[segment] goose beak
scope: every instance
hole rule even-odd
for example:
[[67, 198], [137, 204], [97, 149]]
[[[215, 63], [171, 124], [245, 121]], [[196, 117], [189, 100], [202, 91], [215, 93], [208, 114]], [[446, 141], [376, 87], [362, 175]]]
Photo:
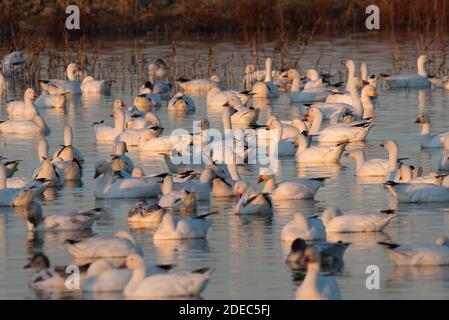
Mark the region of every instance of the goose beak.
[[421, 119], [418, 117], [415, 121], [415, 123], [421, 123]]
[[23, 266], [23, 269], [26, 269], [31, 268], [31, 262], [27, 263], [27, 264]]
[[38, 97], [39, 96], [35, 93], [34, 92], [33, 96], [32, 96], [35, 101]]
[[383, 143], [379, 145], [380, 147], [384, 148], [384, 143]]
[[259, 176], [257, 180], [256, 184], [258, 184], [264, 181], [264, 177], [263, 176]]
[[242, 196], [243, 195], [239, 192], [237, 192], [236, 195], [237, 199], [240, 199]]
[[378, 92], [376, 91], [374, 91], [372, 95], [374, 97], [378, 97]]
[[121, 269], [126, 269], [127, 268], [126, 261], [125, 261], [118, 267]]

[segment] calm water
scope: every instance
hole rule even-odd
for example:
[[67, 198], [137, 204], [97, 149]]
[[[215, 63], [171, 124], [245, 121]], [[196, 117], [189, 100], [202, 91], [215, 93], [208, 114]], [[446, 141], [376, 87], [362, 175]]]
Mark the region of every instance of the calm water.
[[[281, 229], [291, 218], [293, 213], [318, 214], [328, 205], [336, 205], [345, 210], [380, 210], [394, 206], [387, 191], [380, 184], [367, 184], [354, 177], [354, 163], [346, 157], [340, 167], [297, 167], [293, 159], [282, 159], [278, 179], [294, 176], [333, 176], [317, 194], [315, 201], [284, 201], [276, 203], [273, 217], [269, 219], [231, 215], [232, 202], [228, 200], [215, 200], [199, 203], [198, 212], [218, 209], [220, 213], [212, 217], [214, 222], [207, 240], [152, 242], [153, 229], [130, 229], [143, 248], [147, 263], [175, 263], [179, 269], [194, 269], [206, 266], [215, 267], [215, 272], [203, 295], [204, 299], [292, 299], [299, 283], [287, 265], [283, 263], [285, 251], [280, 240]], [[433, 243], [439, 235], [449, 234], [449, 204], [436, 204], [400, 205], [397, 218], [392, 221], [384, 233], [333, 235], [329, 241], [343, 240], [353, 243], [346, 252], [344, 269], [335, 275], [344, 299], [449, 299], [449, 268], [395, 268], [385, 252], [376, 242], [382, 240], [391, 240], [401, 243]], [[103, 206], [111, 209], [111, 216], [93, 227], [95, 234], [111, 235], [118, 230], [128, 229], [127, 211], [137, 200], [96, 200], [93, 195], [95, 162], [108, 156], [113, 148], [109, 145], [96, 145], [90, 123], [109, 117], [114, 99], [119, 98], [131, 104], [140, 84], [127, 70], [124, 77], [135, 81], [117, 81], [111, 96], [81, 98], [64, 111], [49, 109], [41, 111], [53, 132], [47, 137], [52, 152], [63, 140], [62, 134], [65, 123], [73, 126], [75, 145], [80, 148], [86, 160], [82, 187], [68, 186], [58, 191], [53, 200], [42, 200], [45, 213], [87, 209]], [[391, 91], [381, 88], [376, 113], [376, 124], [368, 136], [366, 151], [368, 157], [386, 157], [385, 151], [377, 145], [386, 139], [394, 139], [399, 143], [401, 157], [408, 157], [412, 163], [423, 166], [426, 173], [438, 166], [439, 150], [421, 151], [419, 145], [419, 127], [413, 123], [419, 108], [427, 111], [432, 118], [432, 131], [446, 130], [449, 119], [449, 93], [439, 89], [428, 91]], [[81, 235], [61, 232], [28, 233], [24, 216], [10, 208], [0, 208], [0, 299], [73, 298], [82, 298], [81, 294], [37, 293], [27, 286], [33, 271], [21, 269], [33, 252], [44, 250], [53, 264], [67, 264], [72, 261], [63, 244], [64, 239]], [[300, 62], [303, 68], [313, 67], [321, 54], [319, 68], [329, 68], [329, 60], [333, 61], [332, 72], [341, 67], [338, 61], [349, 58], [369, 63], [370, 73], [389, 72], [392, 68], [390, 43], [376, 39], [365, 41], [361, 39], [333, 39], [331, 55], [328, 40], [316, 41], [309, 46]], [[0, 135], [1, 156], [24, 160], [15, 176], [28, 176], [38, 163], [36, 139], [11, 138]], [[222, 128], [220, 114], [206, 108], [204, 96], [196, 99], [197, 107], [196, 113], [182, 118], [167, 113], [164, 107], [156, 110], [167, 132], [178, 127], [192, 128], [192, 120], [208, 116], [213, 127]], [[243, 57], [250, 62], [248, 44], [235, 42], [220, 42], [213, 45], [217, 64], [227, 62], [234, 55], [233, 71], [242, 74]], [[304, 114], [300, 106], [291, 105], [287, 95], [282, 94], [281, 98], [274, 101], [272, 106], [264, 109], [261, 119], [271, 112], [284, 121]], [[166, 172], [166, 166], [161, 157], [140, 153], [134, 148], [129, 152], [136, 165], [142, 166], [147, 174]], [[177, 57], [207, 59], [208, 42], [191, 42], [178, 43]], [[365, 285], [365, 267], [373, 264], [379, 266], [381, 273], [381, 290], [366, 290]], [[132, 42], [103, 42], [103, 55], [119, 57], [132, 51]], [[145, 50], [146, 56], [165, 56], [168, 46], [148, 42]], [[401, 46], [403, 55], [409, 54], [408, 64], [415, 65], [415, 43], [405, 41]], [[258, 171], [256, 166], [241, 166], [240, 171], [244, 178], [255, 182]], [[19, 98], [23, 95], [18, 85], [15, 91], [10, 92], [8, 98]], [[5, 104], [3, 100], [1, 118], [5, 119]], [[271, 44], [266, 44], [266, 53], [271, 52]], [[120, 298], [120, 294], [102, 297]], [[423, 99], [418, 104], [418, 94]]]

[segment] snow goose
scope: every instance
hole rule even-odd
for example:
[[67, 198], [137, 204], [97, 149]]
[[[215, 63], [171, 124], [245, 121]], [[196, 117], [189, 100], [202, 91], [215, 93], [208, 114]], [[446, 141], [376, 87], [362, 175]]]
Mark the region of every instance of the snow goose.
[[12, 49], [10, 53], [4, 56], [2, 62], [0, 63], [2, 67], [1, 72], [6, 75], [9, 76], [15, 71], [15, 67], [21, 65], [25, 64], [26, 60], [26, 57], [22, 51], [20, 51]]
[[309, 146], [310, 142], [304, 134], [299, 134], [295, 140], [295, 144], [297, 145], [297, 149], [295, 157], [296, 162], [301, 163], [338, 163], [346, 147], [346, 143], [342, 143], [335, 146]]
[[299, 270], [306, 270], [307, 266], [308, 258], [306, 253], [312, 248], [318, 251], [320, 255], [320, 264], [323, 269], [330, 269], [337, 268], [343, 264], [343, 257], [346, 250], [349, 247], [350, 243], [345, 243], [340, 241], [333, 243], [328, 242], [308, 243], [303, 238], [296, 238], [291, 245], [290, 251], [285, 261], [292, 269]]
[[134, 168], [134, 164], [131, 158], [125, 154], [128, 152], [127, 146], [125, 142], [122, 141], [115, 144], [114, 147], [113, 153], [110, 160], [113, 171], [116, 171], [123, 170], [131, 174], [133, 172]]
[[81, 92], [84, 94], [109, 94], [111, 90], [112, 83], [116, 81], [112, 80], [96, 80], [91, 76], [85, 76], [81, 83]]
[[[12, 177], [14, 174], [14, 173], [18, 171], [17, 166], [18, 168], [18, 166], [22, 160], [12, 160], [10, 161], [0, 162], [4, 167], [5, 168], [6, 176], [7, 179]], [[6, 160], [6, 158], [3, 158], [1, 155], [0, 158], [1, 161]]]
[[180, 144], [187, 144], [187, 141], [191, 141], [192, 137], [190, 136], [177, 136], [173, 135], [167, 136], [158, 136], [154, 133], [150, 131], [146, 131], [140, 135], [140, 140], [138, 146], [139, 151], [167, 152], [171, 151], [174, 147]]
[[389, 190], [392, 195], [396, 198], [398, 202], [412, 203], [429, 202], [440, 202], [449, 201], [449, 190], [445, 187], [437, 184], [427, 183], [398, 183], [391, 181], [387, 181], [385, 184]]
[[449, 136], [449, 132], [439, 133], [433, 134], [430, 132], [431, 128], [431, 124], [430, 120], [426, 114], [422, 113], [415, 119], [415, 123], [421, 123], [421, 136], [420, 143], [422, 148], [442, 148], [443, 144], [446, 137]]
[[65, 160], [59, 157], [52, 159], [52, 163], [57, 169], [57, 171], [61, 176], [62, 181], [81, 181], [82, 177], [82, 166], [80, 162], [74, 158], [74, 150], [72, 147], [68, 147], [65, 156]]
[[443, 146], [444, 148], [441, 153], [440, 160], [438, 166], [438, 170], [441, 171], [449, 171], [449, 136], [445, 136]]
[[397, 266], [444, 266], [449, 265], [449, 241], [448, 237], [444, 236], [438, 238], [435, 244], [419, 245], [404, 245], [387, 242], [378, 242], [385, 247], [390, 257]]
[[[205, 167], [201, 173], [199, 177], [199, 181], [175, 182], [173, 188], [176, 190], [180, 190], [182, 189], [192, 194], [195, 194], [197, 201], [205, 201], [209, 200], [211, 189], [210, 191], [212, 181], [216, 175], [216, 171], [220, 175], [224, 175], [224, 172], [215, 165], [213, 164], [205, 164]], [[190, 175], [192, 173], [186, 172]]]
[[262, 192], [270, 194], [273, 200], [292, 200], [313, 199], [320, 186], [320, 183], [315, 183], [314, 179], [299, 179], [280, 182], [276, 184], [276, 179], [274, 175], [260, 175], [257, 181], [257, 183], [265, 182], [265, 184]]
[[76, 258], [118, 258], [127, 256], [134, 253], [141, 255], [143, 255], [142, 250], [140, 246], [131, 234], [125, 231], [119, 231], [112, 237], [96, 236], [80, 240], [66, 240], [66, 247], [71, 255]]
[[124, 264], [128, 269], [132, 270], [132, 275], [130, 280], [123, 291], [125, 297], [137, 299], [140, 298], [158, 298], [181, 297], [198, 297], [206, 287], [213, 270], [206, 268], [191, 272], [160, 274], [145, 277], [145, 263], [142, 257], [132, 254], [127, 257]]
[[[247, 107], [243, 106], [240, 102], [235, 105], [232, 100], [224, 105], [224, 109], [232, 109], [230, 120], [231, 120], [231, 124], [237, 128], [246, 128], [252, 125], [255, 125], [258, 119], [260, 113], [259, 109], [255, 109], [252, 107]], [[226, 116], [224, 112], [223, 117]]]
[[65, 94], [57, 94], [53, 95], [47, 94], [42, 94], [34, 101], [34, 105], [38, 108], [65, 108], [67, 103], [67, 97], [68, 93], [63, 93]]
[[[286, 76], [292, 81], [290, 92], [290, 96], [291, 102], [309, 102], [324, 101], [329, 94], [330, 89], [326, 86], [313, 86], [310, 82], [305, 85], [303, 90], [301, 90], [302, 83], [301, 82], [300, 76], [298, 71], [294, 69], [287, 70]], [[311, 82], [316, 84], [316, 81]]]
[[254, 93], [254, 98], [278, 98], [279, 94], [278, 89], [272, 80], [272, 58], [266, 58], [265, 65], [265, 77], [264, 81], [259, 81], [254, 84], [251, 91]]
[[430, 87], [430, 82], [427, 76], [425, 65], [427, 61], [427, 55], [420, 55], [417, 60], [417, 74], [389, 75], [383, 75], [385, 80], [390, 88], [426, 88]]
[[333, 277], [327, 276], [322, 276], [319, 274], [320, 270], [320, 260], [321, 260], [319, 252], [313, 248], [307, 250], [307, 273], [302, 284], [297, 288], [295, 299], [298, 300], [341, 300], [341, 294], [337, 282]]
[[[159, 95], [162, 101], [167, 101], [171, 98], [171, 94], [172, 84], [159, 81], [166, 77], [166, 73], [161, 77], [157, 75], [160, 73], [160, 67], [153, 63], [147, 65], [148, 76], [148, 80], [152, 85], [152, 92]], [[145, 83], [140, 89], [141, 93], [144, 93], [145, 89]]]
[[60, 158], [64, 161], [68, 161], [68, 149], [72, 148], [73, 149], [74, 159], [79, 162], [84, 162], [84, 158], [81, 152], [78, 148], [73, 146], [73, 131], [71, 126], [65, 126], [64, 129], [64, 144], [57, 148], [53, 154], [53, 158]]
[[320, 130], [322, 124], [323, 118], [322, 114], [320, 110], [316, 108], [311, 108], [306, 115], [306, 119], [310, 119], [312, 122], [309, 133], [312, 137], [312, 139], [323, 143], [337, 143], [356, 142], [360, 142], [364, 141], [369, 131], [373, 124], [373, 122], [364, 122], [360, 124], [341, 124], [330, 126]]
[[142, 177], [134, 177], [119, 179], [114, 179], [114, 173], [110, 164], [105, 161], [96, 162], [95, 169], [95, 173], [94, 177], [96, 181], [94, 194], [96, 198], [103, 198], [107, 199], [114, 198], [133, 198], [156, 197], [160, 194], [160, 178]]
[[273, 206], [271, 197], [265, 193], [259, 193], [255, 191], [254, 187], [250, 186], [247, 182], [243, 181], [237, 181], [233, 186], [233, 192], [237, 197], [239, 199], [233, 210], [233, 214], [243, 215], [252, 214], [271, 215], [273, 211]]
[[160, 224], [165, 213], [168, 212], [168, 209], [162, 207], [157, 204], [152, 205], [148, 205], [148, 204], [145, 200], [141, 200], [131, 207], [128, 213], [128, 222], [132, 224], [156, 226]]
[[51, 130], [47, 125], [44, 119], [41, 116], [37, 115], [32, 118], [33, 119], [27, 120], [9, 120], [2, 122], [0, 120], [0, 132], [4, 134], [8, 134], [24, 136], [38, 136], [45, 135], [49, 134]]
[[283, 124], [278, 120], [276, 116], [270, 116], [268, 130], [270, 130], [270, 138], [274, 138], [275, 135], [277, 137], [273, 140], [270, 139], [270, 149], [275, 147], [274, 152], [279, 156], [290, 156], [295, 155], [297, 149], [297, 145], [295, 143], [295, 137], [288, 138], [284, 138], [283, 129]]
[[32, 190], [27, 189], [23, 188], [7, 188], [7, 182], [5, 168], [4, 166], [0, 164], [0, 207], [24, 207], [33, 201], [34, 194]]
[[317, 240], [326, 240], [326, 234], [325, 227], [322, 221], [314, 217], [306, 218], [303, 213], [298, 213], [294, 214], [293, 219], [284, 226], [281, 232], [281, 240], [291, 242], [298, 238], [301, 238], [308, 241]]
[[401, 159], [398, 159], [399, 149], [397, 143], [393, 140], [387, 140], [378, 146], [382, 147], [387, 150], [388, 154], [388, 164], [385, 175], [384, 180], [385, 181], [397, 181], [400, 177], [400, 170], [398, 170], [398, 161]]
[[221, 107], [228, 103], [234, 106], [239, 105], [243, 105], [242, 101], [240, 99], [237, 94], [233, 91], [229, 91], [221, 90], [220, 88], [216, 87], [211, 87], [208, 91], [206, 96], [207, 106], [212, 107]]
[[[33, 276], [30, 282], [30, 286], [35, 289], [50, 290], [58, 290], [63, 291], [67, 290], [66, 281], [71, 274], [70, 272], [66, 272], [68, 266], [56, 266], [52, 267], [48, 258], [45, 254], [41, 253], [35, 253], [32, 257], [27, 264], [22, 267], [25, 269], [32, 268], [36, 270], [36, 272]], [[84, 272], [87, 268], [84, 266], [78, 266], [80, 271]]]
[[177, 111], [178, 112], [186, 112], [195, 111], [195, 104], [193, 99], [182, 92], [178, 92], [168, 103], [167, 109], [171, 112]]
[[61, 175], [58, 168], [54, 165], [48, 157], [48, 142], [44, 139], [40, 139], [38, 143], [38, 156], [40, 163], [38, 167], [33, 171], [32, 178], [36, 180], [40, 179], [44, 179], [46, 181], [51, 181], [49, 186], [54, 187], [60, 186], [63, 181]]
[[107, 213], [106, 209], [96, 208], [88, 211], [76, 212], [54, 213], [43, 216], [42, 208], [40, 204], [35, 201], [26, 207], [27, 223], [28, 229], [31, 231], [65, 230], [88, 230], [99, 217]]
[[379, 77], [376, 75], [369, 75], [368, 69], [368, 65], [364, 62], [362, 62], [360, 66], [361, 76], [361, 80], [368, 82], [370, 86], [372, 86], [376, 91], [377, 89]]
[[158, 203], [158, 205], [164, 208], [168, 208], [174, 210], [186, 210], [190, 211], [196, 209], [196, 204], [197, 200], [196, 193], [192, 193], [186, 190], [173, 190], [173, 179], [171, 175], [167, 175], [164, 179], [161, 187], [162, 195]]
[[233, 188], [232, 184], [231, 184], [223, 178], [219, 177], [212, 179], [212, 195], [215, 197], [233, 197], [234, 195]]
[[438, 77], [434, 75], [428, 75], [428, 79], [431, 83], [433, 87], [440, 88], [445, 88], [445, 86], [447, 86], [449, 82], [449, 76]]
[[55, 79], [49, 80], [41, 80], [39, 81], [41, 89], [53, 95], [58, 94], [70, 93], [73, 94], [82, 94], [80, 84], [76, 76], [79, 69], [78, 65], [74, 63], [70, 63], [67, 67], [66, 71], [68, 80], [59, 80]]
[[303, 131], [298, 123], [303, 121], [299, 119], [294, 119], [291, 123], [281, 122], [276, 116], [270, 115], [266, 123], [268, 129], [271, 130], [278, 129], [280, 125], [281, 127], [282, 125], [282, 139], [295, 138]]
[[185, 218], [179, 218], [170, 213], [163, 214], [162, 220], [153, 236], [153, 240], [172, 240], [195, 239], [205, 239], [207, 235], [209, 229], [212, 224], [212, 220], [206, 219], [205, 218], [210, 215], [215, 213], [210, 213], [198, 216], [191, 217]]
[[355, 85], [356, 87], [361, 83], [361, 79], [358, 79], [355, 75], [355, 64], [354, 64], [353, 60], [347, 60], [344, 64], [348, 71], [347, 82], [345, 91], [347, 92], [345, 93], [342, 93], [334, 90], [335, 92], [329, 94], [326, 99], [325, 102], [334, 103], [345, 103], [349, 105], [352, 105], [352, 99], [351, 95], [347, 93], [350, 93], [350, 88]]
[[[382, 159], [374, 159], [366, 160], [363, 151], [359, 150], [352, 150], [344, 155], [354, 160], [355, 160], [355, 175], [364, 177], [369, 176], [375, 176], [384, 177], [386, 174], [390, 165], [388, 160]], [[393, 155], [392, 157], [392, 161], [394, 161], [394, 164], [390, 164], [393, 166], [397, 165]], [[397, 154], [396, 157], [397, 160]]]
[[320, 218], [322, 220], [327, 232], [345, 233], [360, 232], [378, 232], [382, 231], [395, 216], [396, 210], [385, 210], [374, 213], [354, 213], [344, 214], [336, 207], [327, 207]]
[[147, 112], [156, 107], [157, 107], [161, 106], [161, 101], [159, 95], [154, 93], [148, 93], [144, 94], [140, 94], [136, 97], [134, 101], [134, 105], [139, 111], [143, 112]]
[[39, 113], [35, 107], [34, 102], [38, 96], [32, 88], [25, 89], [24, 97], [24, 101], [11, 101], [7, 103], [6, 111], [7, 111], [9, 121], [10, 120], [30, 120], [39, 115]]
[[183, 78], [179, 78], [176, 83], [182, 90], [185, 94], [194, 96], [198, 96], [206, 94], [212, 87], [216, 87], [221, 88], [220, 84], [221, 80], [218, 75], [213, 75], [208, 79], [197, 79], [191, 80]]
[[110, 143], [115, 141], [117, 137], [124, 131], [125, 123], [125, 116], [121, 110], [117, 110], [113, 112], [114, 126], [112, 127], [105, 124], [104, 121], [98, 122], [94, 122], [92, 125], [95, 133], [96, 141], [102, 143]]

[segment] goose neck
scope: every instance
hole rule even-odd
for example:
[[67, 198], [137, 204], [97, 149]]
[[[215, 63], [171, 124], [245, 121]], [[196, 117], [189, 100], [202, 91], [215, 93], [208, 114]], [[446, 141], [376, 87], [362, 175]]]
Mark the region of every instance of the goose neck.
[[262, 192], [267, 193], [271, 193], [275, 188], [275, 176], [271, 177], [266, 181]]

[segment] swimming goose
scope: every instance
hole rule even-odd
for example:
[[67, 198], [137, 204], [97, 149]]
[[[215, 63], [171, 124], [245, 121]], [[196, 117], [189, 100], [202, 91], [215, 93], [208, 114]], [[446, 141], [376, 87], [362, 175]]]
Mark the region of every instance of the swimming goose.
[[337, 92], [331, 93], [327, 96], [325, 102], [332, 103], [344, 103], [352, 106], [352, 98], [350, 93], [351, 91], [351, 87], [360, 85], [362, 81], [355, 76], [355, 65], [352, 59], [345, 62], [345, 66], [348, 71], [347, 82], [345, 90], [346, 93]]
[[63, 182], [62, 176], [61, 178], [61, 173], [58, 168], [54, 165], [48, 157], [48, 142], [44, 139], [40, 139], [38, 143], [38, 156], [40, 163], [38, 167], [33, 171], [32, 178], [36, 180], [43, 179], [50, 182], [49, 186], [54, 187], [60, 186]]
[[325, 84], [317, 85], [317, 82], [321, 79], [317, 79], [309, 82], [304, 85], [304, 90], [300, 90], [302, 85], [300, 76], [298, 71], [294, 69], [291, 69], [287, 71], [286, 75], [288, 79], [292, 80], [292, 83], [290, 91], [290, 96], [291, 102], [309, 102], [324, 101], [330, 93], [331, 88], [328, 88]]
[[127, 257], [124, 264], [128, 269], [132, 270], [132, 276], [125, 288], [123, 292], [125, 297], [134, 299], [143, 298], [195, 297], [199, 296], [206, 287], [213, 270], [206, 268], [191, 272], [161, 274], [150, 276], [145, 276], [145, 263], [142, 257], [132, 254]]
[[184, 218], [175, 217], [172, 213], [167, 213], [163, 215], [162, 220], [153, 236], [153, 240], [173, 240], [196, 239], [203, 239], [207, 237], [208, 230], [212, 224], [212, 220], [206, 219], [205, 218], [210, 215], [215, 213], [210, 213], [192, 217]]
[[11, 52], [3, 57], [3, 59], [0, 64], [2, 66], [2, 70], [1, 71], [4, 75], [9, 76], [15, 71], [15, 67], [26, 63], [26, 57], [22, 51], [11, 49]]
[[388, 171], [388, 169], [390, 166], [396, 166], [397, 158], [397, 154], [395, 158], [393, 154], [391, 157], [391, 165], [389, 160], [381, 159], [375, 159], [365, 160], [365, 154], [360, 150], [354, 149], [344, 155], [354, 160], [355, 160], [355, 175], [364, 177], [369, 176], [375, 176], [384, 177]]
[[38, 96], [32, 88], [25, 89], [24, 97], [24, 101], [11, 101], [7, 103], [6, 111], [7, 111], [9, 121], [10, 120], [31, 120], [35, 117], [40, 115], [34, 104], [34, 102]]
[[241, 105], [242, 107], [244, 104], [240, 99], [236, 92], [227, 90], [222, 90], [218, 87], [211, 87], [208, 91], [206, 96], [207, 106], [212, 107], [221, 107], [228, 103], [232, 105], [233, 106]]
[[396, 198], [398, 202], [412, 203], [429, 202], [440, 202], [449, 201], [449, 189], [443, 186], [437, 184], [425, 183], [398, 183], [391, 181], [387, 181], [385, 184], [388, 189], [392, 195]]
[[160, 178], [144, 177], [134, 177], [119, 179], [114, 179], [114, 173], [110, 164], [105, 161], [96, 162], [95, 169], [95, 189], [94, 194], [96, 198], [110, 199], [113, 198], [134, 198], [157, 197], [160, 192]]
[[434, 75], [428, 75], [428, 79], [433, 87], [440, 88], [445, 88], [449, 83], [449, 76], [438, 77]]
[[167, 213], [169, 209], [164, 208], [157, 204], [152, 205], [148, 205], [148, 204], [145, 200], [141, 200], [131, 207], [128, 213], [128, 222], [134, 224], [156, 226], [160, 224], [165, 213]]
[[138, 146], [139, 151], [167, 152], [170, 152], [173, 148], [179, 144], [187, 143], [187, 141], [191, 141], [191, 136], [177, 136], [173, 135], [167, 136], [159, 136], [154, 133], [150, 131], [144, 131], [140, 136], [140, 140]]
[[302, 283], [297, 289], [295, 297], [296, 300], [341, 300], [341, 294], [336, 280], [330, 276], [322, 276], [319, 274], [320, 270], [320, 262], [321, 260], [319, 252], [313, 248], [307, 250], [307, 273]]
[[341, 124], [330, 126], [320, 130], [322, 124], [323, 118], [322, 114], [320, 110], [316, 108], [311, 108], [306, 115], [306, 119], [310, 119], [312, 122], [309, 133], [312, 137], [312, 139], [320, 142], [329, 143], [363, 142], [369, 132], [369, 131], [373, 124], [373, 122], [364, 122], [360, 124], [355, 124], [351, 126], [351, 124]]
[[444, 236], [438, 238], [435, 244], [419, 245], [404, 245], [386, 242], [378, 242], [385, 247], [390, 257], [397, 266], [444, 266], [449, 265], [449, 241], [448, 237]]
[[145, 86], [147, 90], [142, 91], [144, 92], [136, 96], [134, 100], [134, 105], [139, 111], [143, 112], [147, 112], [156, 107], [160, 107], [161, 105], [161, 99], [159, 95], [159, 94], [153, 92], [153, 88], [151, 83], [147, 82]]
[[80, 162], [74, 158], [74, 150], [72, 146], [66, 148], [65, 155], [65, 160], [60, 157], [55, 158], [50, 162], [55, 166], [57, 171], [61, 176], [61, 181], [81, 181], [82, 177], [82, 166]]
[[[217, 174], [218, 175], [224, 176], [225, 172], [213, 164], [206, 163], [204, 168], [199, 177], [199, 181], [189, 181], [183, 182], [179, 180], [182, 179], [182, 176], [178, 175], [178, 183], [173, 178], [174, 183], [173, 188], [176, 190], [184, 190], [189, 193], [195, 194], [196, 200], [201, 201], [205, 201], [209, 200], [211, 191], [211, 183]], [[188, 175], [191, 176], [192, 172], [187, 172]], [[197, 175], [197, 173], [193, 172], [194, 175]]]
[[76, 212], [69, 212], [48, 214], [43, 216], [42, 208], [40, 204], [36, 202], [33, 202], [26, 207], [26, 213], [28, 230], [33, 231], [75, 230], [90, 230], [93, 224], [99, 217], [108, 213], [108, 211], [102, 208], [96, 208], [88, 211]]
[[195, 104], [193, 99], [182, 92], [178, 92], [168, 103], [167, 109], [171, 112], [176, 111], [180, 112], [178, 111], [186, 112], [195, 111]]
[[68, 125], [64, 127], [64, 145], [62, 145], [56, 149], [53, 155], [53, 158], [60, 158], [64, 161], [68, 161], [68, 151], [71, 147], [73, 150], [73, 156], [76, 161], [80, 162], [84, 162], [84, 158], [79, 148], [73, 146], [73, 132], [72, 127]]
[[[14, 174], [14, 173], [18, 171], [17, 166], [18, 168], [18, 166], [22, 160], [14, 160], [10, 161], [0, 162], [4, 167], [5, 168], [6, 176], [7, 179], [12, 177]], [[0, 155], [0, 160], [2, 161], [7, 159], [1, 156]]]
[[34, 190], [22, 188], [8, 188], [7, 183], [5, 167], [0, 164], [0, 207], [24, 207], [33, 201], [34, 194], [33, 191]]
[[427, 61], [427, 55], [420, 55], [417, 60], [417, 74], [389, 75], [384, 75], [384, 78], [390, 88], [426, 88], [430, 87], [430, 82], [427, 76], [425, 65]]
[[[125, 129], [120, 133], [115, 138], [114, 142], [125, 142], [127, 146], [139, 146], [142, 140], [142, 137], [147, 137], [148, 135], [152, 136], [157, 137], [161, 134], [164, 128], [158, 127], [150, 127], [139, 129]], [[119, 113], [114, 116], [118, 116], [120, 124], [124, 118], [123, 112], [119, 111], [115, 111]]]
[[203, 95], [207, 93], [211, 88], [216, 87], [221, 88], [220, 84], [221, 80], [218, 75], [213, 75], [208, 79], [197, 79], [191, 80], [183, 78], [179, 78], [176, 83], [182, 90], [185, 94], [195, 96]]
[[125, 127], [125, 116], [121, 110], [115, 110], [113, 113], [114, 123], [113, 127], [105, 124], [104, 121], [98, 122], [94, 122], [92, 125], [95, 133], [96, 141], [100, 143], [109, 143], [114, 142], [119, 135], [124, 131]]
[[243, 181], [237, 181], [233, 186], [233, 192], [237, 197], [239, 199], [233, 210], [233, 214], [245, 215], [250, 214], [271, 215], [273, 211], [273, 206], [271, 196], [265, 193], [259, 193], [255, 191], [254, 187], [250, 186], [247, 182]]
[[[113, 292], [118, 291], [122, 292], [130, 280], [132, 275], [132, 271], [125, 268], [116, 268], [111, 261], [104, 259], [99, 259], [90, 264], [87, 270], [83, 285], [83, 292]], [[145, 275], [167, 274], [172, 267], [171, 265], [170, 265], [165, 265], [161, 266], [149, 266], [145, 268]]]
[[433, 133], [435, 134], [430, 133], [431, 128], [431, 124], [430, 120], [426, 114], [422, 113], [415, 119], [415, 123], [421, 123], [421, 136], [420, 143], [422, 148], [439, 148], [443, 146], [444, 141], [445, 137], [449, 136], [449, 132], [437, 133]]
[[306, 218], [303, 213], [299, 212], [294, 214], [293, 219], [284, 226], [281, 232], [281, 241], [293, 241], [298, 238], [303, 239], [307, 241], [318, 240], [326, 240], [326, 232], [325, 227], [322, 221], [315, 217]]
[[4, 134], [11, 134], [25, 136], [38, 136], [45, 135], [49, 134], [51, 130], [47, 125], [42, 117], [37, 115], [30, 120], [8, 120], [4, 122], [0, 121], [0, 132]]
[[268, 129], [270, 132], [270, 138], [274, 138], [274, 140], [269, 139], [270, 149], [271, 147], [275, 148], [275, 151], [278, 156], [290, 156], [295, 155], [297, 149], [297, 145], [295, 143], [295, 137], [284, 138], [283, 129], [283, 125], [277, 118], [277, 117], [272, 115], [268, 121], [269, 125]]
[[123, 170], [131, 174], [133, 174], [132, 173], [134, 169], [134, 165], [132, 159], [128, 156], [126, 154], [128, 151], [127, 146], [125, 142], [122, 141], [117, 143], [114, 146], [114, 151], [111, 157], [110, 161], [113, 171], [116, 171]]
[[80, 240], [66, 240], [66, 247], [71, 255], [76, 258], [118, 258], [127, 256], [134, 253], [141, 255], [143, 255], [142, 249], [131, 234], [125, 231], [118, 231], [113, 237], [99, 236], [95, 236]]
[[[36, 272], [33, 276], [30, 282], [30, 286], [35, 289], [43, 289], [60, 290], [64, 291], [67, 290], [66, 282], [67, 278], [73, 273], [67, 272], [67, 266], [56, 266], [52, 267], [48, 258], [45, 254], [41, 253], [35, 253], [26, 265], [23, 266], [24, 269], [32, 268], [36, 270]], [[81, 272], [85, 272], [87, 268], [86, 266], [77, 266]]]
[[277, 86], [273, 83], [272, 78], [272, 58], [266, 58], [265, 65], [265, 77], [264, 81], [259, 81], [254, 84], [251, 91], [254, 93], [254, 98], [278, 98], [279, 94]]
[[327, 232], [347, 233], [358, 232], [381, 232], [396, 215], [396, 210], [385, 210], [374, 213], [350, 213], [344, 214], [336, 207], [327, 207], [320, 218], [322, 220]]
[[[158, 65], [154, 63], [149, 63], [146, 68], [148, 75], [148, 80], [152, 85], [152, 92], [159, 95], [162, 101], [167, 101], [171, 98], [171, 94], [172, 84], [164, 82], [161, 82], [167, 79], [167, 68], [161, 68], [160, 64]], [[146, 85], [145, 83], [140, 89], [140, 93], [144, 93]]]
[[303, 238], [296, 238], [291, 245], [290, 251], [285, 261], [292, 269], [299, 270], [306, 270], [307, 266], [308, 258], [307, 254], [311, 248], [312, 248], [318, 251], [320, 255], [320, 264], [323, 269], [330, 269], [337, 268], [343, 264], [343, 257], [346, 250], [349, 247], [350, 243], [345, 243], [340, 241], [333, 243], [328, 242], [308, 243]]
[[257, 181], [257, 185], [258, 184], [265, 181], [265, 184], [262, 192], [270, 194], [273, 200], [295, 200], [310, 199], [314, 199], [316, 193], [321, 185], [321, 181], [314, 181], [317, 179], [299, 179], [284, 181], [276, 183], [276, 179], [274, 175], [260, 175]]
[[67, 103], [67, 95], [69, 95], [69, 93], [65, 93], [63, 94], [58, 94], [54, 95], [46, 94], [42, 94], [34, 100], [34, 105], [38, 108], [65, 108]]
[[259, 109], [254, 109], [253, 107], [249, 107], [243, 106], [239, 101], [236, 105], [232, 100], [224, 105], [223, 106], [223, 117], [228, 116], [224, 114], [226, 109], [231, 109], [231, 113], [230, 118], [232, 126], [239, 128], [246, 128], [252, 125], [255, 125], [258, 119], [260, 111]]
[[296, 162], [303, 163], [338, 163], [346, 147], [346, 143], [342, 143], [335, 146], [310, 146], [310, 142], [304, 134], [300, 134], [295, 138], [295, 143], [297, 147], [295, 158]]
[[195, 209], [197, 200], [196, 193], [192, 193], [186, 190], [173, 190], [173, 179], [171, 175], [167, 175], [164, 179], [161, 187], [162, 195], [158, 203], [158, 205], [164, 208], [168, 208], [174, 210], [185, 210], [190, 211]]
[[81, 92], [84, 94], [110, 94], [112, 83], [113, 85], [114, 80], [96, 80], [91, 76], [85, 76], [81, 83]]
[[56, 79], [48, 80], [41, 80], [39, 81], [41, 89], [53, 95], [58, 94], [63, 94], [67, 93], [76, 94], [81, 94], [81, 87], [76, 75], [79, 70], [78, 65], [74, 63], [70, 63], [67, 67], [66, 71], [68, 80], [60, 80]]

